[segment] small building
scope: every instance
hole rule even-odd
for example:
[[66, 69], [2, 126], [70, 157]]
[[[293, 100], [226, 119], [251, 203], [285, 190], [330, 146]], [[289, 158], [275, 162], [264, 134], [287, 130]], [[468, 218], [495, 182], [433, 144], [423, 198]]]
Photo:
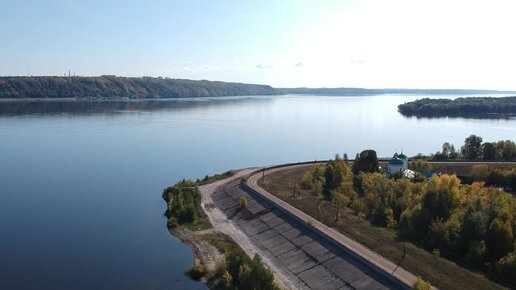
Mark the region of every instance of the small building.
[[399, 154], [399, 156], [396, 152], [394, 155], [388, 163], [388, 171], [387, 169], [388, 174], [394, 174], [400, 172], [403, 174], [408, 168], [408, 158], [403, 153]]

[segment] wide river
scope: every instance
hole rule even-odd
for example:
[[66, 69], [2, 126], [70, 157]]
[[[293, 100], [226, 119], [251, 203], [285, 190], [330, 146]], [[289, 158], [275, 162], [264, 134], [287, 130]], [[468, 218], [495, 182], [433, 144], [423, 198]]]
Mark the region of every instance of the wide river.
[[456, 118], [422, 119], [404, 117], [397, 112], [397, 105], [423, 96], [385, 95], [379, 96], [336, 97], [308, 96], [242, 97], [123, 103], [110, 102], [89, 104], [73, 103], [0, 104], [0, 289], [207, 289], [204, 285], [185, 278], [184, 272], [193, 262], [192, 252], [168, 232], [163, 214], [165, 206], [160, 194], [165, 187], [183, 178], [197, 178], [235, 168], [330, 158], [337, 154], [349, 153], [350, 158], [363, 149], [375, 149], [379, 156], [390, 156], [398, 149], [411, 156], [420, 152], [426, 154], [437, 151], [446, 140], [459, 148], [467, 136], [475, 133], [488, 141], [516, 138], [516, 120], [483, 120]]

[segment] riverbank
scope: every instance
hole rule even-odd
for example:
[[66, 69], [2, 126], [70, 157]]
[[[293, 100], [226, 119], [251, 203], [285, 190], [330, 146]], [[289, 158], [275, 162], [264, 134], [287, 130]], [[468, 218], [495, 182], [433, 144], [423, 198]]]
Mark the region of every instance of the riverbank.
[[193, 251], [194, 255], [194, 260], [192, 268], [188, 269], [186, 272], [192, 279], [199, 280], [204, 283], [207, 284], [210, 289], [214, 289], [214, 285], [210, 285], [209, 281], [213, 282], [213, 278], [217, 271], [217, 265], [223, 265], [225, 259], [223, 254], [214, 246], [203, 239], [203, 234], [212, 233], [212, 230], [193, 231], [182, 227], [179, 228], [174, 230], [170, 230], [171, 234], [177, 237]]
[[[218, 209], [214, 205], [210, 197], [219, 186], [238, 179], [250, 173], [254, 169], [247, 169], [239, 171], [232, 171], [206, 178], [196, 182], [184, 180], [164, 190], [163, 196], [168, 205], [166, 214], [169, 219], [167, 223], [171, 233], [176, 236], [194, 251], [194, 266], [185, 273], [193, 279], [203, 281], [211, 289], [221, 289], [230, 284], [231, 288], [237, 287], [241, 289], [255, 288], [272, 289], [298, 289], [284, 276], [276, 268], [263, 254], [260, 250], [256, 248], [246, 235], [242, 232]], [[171, 204], [181, 204], [179, 212], [190, 212], [184, 208], [191, 208], [190, 201], [197, 207], [197, 217], [186, 222], [182, 213], [178, 214]], [[203, 181], [215, 181], [198, 187], [196, 183], [203, 183]], [[240, 273], [241, 266], [250, 271], [248, 272]], [[263, 278], [254, 277], [259, 273]]]

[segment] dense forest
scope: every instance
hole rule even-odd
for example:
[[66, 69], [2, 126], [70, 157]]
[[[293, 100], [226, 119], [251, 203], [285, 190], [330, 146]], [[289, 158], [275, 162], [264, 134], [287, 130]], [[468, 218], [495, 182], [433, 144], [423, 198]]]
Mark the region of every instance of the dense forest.
[[136, 99], [180, 98], [191, 97], [208, 97], [250, 95], [274, 95], [280, 92], [269, 86], [238, 83], [232, 83], [202, 80], [198, 81], [182, 79], [158, 78], [145, 77], [135, 78], [108, 76], [100, 77], [0, 77], [0, 99], [11, 98], [15, 99], [28, 98], [69, 98], [116, 99], [121, 98]]
[[338, 156], [327, 164], [318, 166], [304, 176], [300, 184], [303, 189], [312, 189], [317, 193], [324, 195], [337, 206], [337, 220], [339, 206], [351, 207], [359, 217], [369, 220], [374, 225], [396, 229], [400, 238], [407, 239], [432, 250], [434, 254], [454, 258], [483, 269], [490, 274], [514, 285], [516, 281], [516, 198], [510, 194], [498, 188], [485, 186], [484, 182], [475, 182], [470, 185], [464, 184], [454, 175], [435, 175], [430, 178], [417, 181], [404, 178], [388, 178], [378, 172], [376, 153], [369, 149], [356, 158], [352, 166]]
[[503, 117], [516, 116], [516, 96], [511, 97], [494, 98], [490, 97], [476, 97], [458, 98], [454, 100], [446, 99], [432, 99], [426, 98], [398, 105], [398, 111], [405, 116], [430, 117], [442, 117], [446, 116], [451, 117]]

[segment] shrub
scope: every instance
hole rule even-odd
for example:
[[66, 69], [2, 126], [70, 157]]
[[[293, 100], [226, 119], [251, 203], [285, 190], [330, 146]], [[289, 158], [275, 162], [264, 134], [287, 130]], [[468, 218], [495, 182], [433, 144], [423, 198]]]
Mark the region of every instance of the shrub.
[[240, 201], [239, 201], [241, 209], [242, 208], [246, 208], [248, 204], [247, 198], [245, 196], [241, 196], [243, 197], [240, 197]]
[[222, 277], [222, 282], [225, 289], [230, 289], [231, 286], [233, 281], [232, 275], [226, 270], [223, 274]]
[[419, 277], [417, 279], [412, 286], [412, 289], [415, 290], [429, 290], [431, 289], [431, 285], [430, 283], [423, 280]]
[[308, 190], [313, 188], [314, 184], [312, 179], [312, 175], [308, 172], [302, 176], [300, 183], [300, 187], [303, 189]]
[[187, 270], [186, 274], [192, 279], [197, 281], [201, 279], [202, 277], [206, 275], [207, 271], [204, 265], [200, 263], [196, 265], [188, 270]]

